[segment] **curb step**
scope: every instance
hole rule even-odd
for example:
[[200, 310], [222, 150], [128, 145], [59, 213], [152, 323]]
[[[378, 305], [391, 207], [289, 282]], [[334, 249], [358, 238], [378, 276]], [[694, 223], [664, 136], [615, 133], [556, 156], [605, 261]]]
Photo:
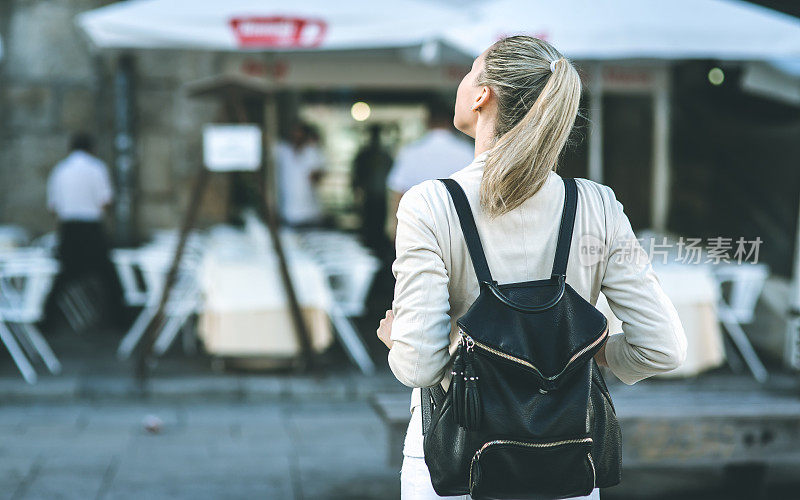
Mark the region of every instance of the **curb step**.
[[253, 376], [204, 376], [153, 378], [143, 392], [131, 377], [102, 378], [98, 377], [58, 377], [40, 379], [36, 384], [30, 385], [21, 380], [0, 379], [0, 401], [6, 404], [33, 402], [37, 403], [79, 401], [192, 401], [264, 402], [273, 401], [353, 401], [366, 400], [375, 393], [411, 394], [411, 389], [404, 386], [390, 375], [380, 374], [369, 376], [343, 374], [339, 376], [301, 376], [285, 375]]

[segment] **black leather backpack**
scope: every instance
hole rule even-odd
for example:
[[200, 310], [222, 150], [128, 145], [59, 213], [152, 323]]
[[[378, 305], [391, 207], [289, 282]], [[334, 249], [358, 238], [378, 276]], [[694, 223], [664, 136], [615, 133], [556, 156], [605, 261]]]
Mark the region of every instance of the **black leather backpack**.
[[565, 177], [565, 200], [551, 278], [500, 285], [492, 279], [466, 195], [454, 179], [441, 179], [452, 197], [480, 286], [480, 294], [466, 313], [457, 320], [461, 340], [454, 357], [451, 384], [446, 394], [440, 384], [422, 390], [424, 454], [435, 491], [441, 496], [470, 494], [473, 499], [549, 499], [588, 495], [595, 488], [619, 484], [621, 472], [621, 435], [614, 408], [604, 380], [593, 357], [608, 337], [607, 318], [566, 283], [566, 271], [577, 205], [577, 187], [574, 179]]

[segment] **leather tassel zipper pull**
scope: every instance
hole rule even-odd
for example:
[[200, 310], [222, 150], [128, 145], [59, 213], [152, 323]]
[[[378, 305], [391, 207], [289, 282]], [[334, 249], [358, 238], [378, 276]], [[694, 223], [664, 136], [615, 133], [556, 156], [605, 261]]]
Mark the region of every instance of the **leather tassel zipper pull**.
[[463, 406], [465, 374], [463, 341], [461, 346], [457, 349], [451, 374], [452, 376], [450, 385], [451, 403], [454, 418], [457, 424], [463, 427]]
[[473, 430], [478, 428], [480, 425], [482, 410], [478, 386], [479, 377], [476, 375], [473, 364], [474, 352], [473, 354], [474, 345], [474, 341], [470, 343], [472, 339], [468, 338], [466, 349], [464, 397], [464, 406], [463, 410], [464, 416], [464, 428]]

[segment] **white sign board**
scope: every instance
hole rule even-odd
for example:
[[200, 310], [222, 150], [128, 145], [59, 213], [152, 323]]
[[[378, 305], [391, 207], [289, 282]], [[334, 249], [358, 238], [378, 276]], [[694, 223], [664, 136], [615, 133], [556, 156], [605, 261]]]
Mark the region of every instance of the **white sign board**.
[[204, 127], [203, 134], [203, 160], [205, 165], [209, 170], [218, 172], [237, 171], [255, 171], [260, 167], [262, 159], [262, 134], [259, 126], [252, 124], [233, 125], [229, 124], [209, 124]]

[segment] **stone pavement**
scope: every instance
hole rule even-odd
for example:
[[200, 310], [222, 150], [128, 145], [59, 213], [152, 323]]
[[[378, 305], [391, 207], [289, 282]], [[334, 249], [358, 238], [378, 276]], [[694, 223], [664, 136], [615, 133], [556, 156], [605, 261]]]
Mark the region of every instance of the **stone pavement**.
[[[0, 409], [0, 499], [386, 499], [399, 498], [399, 471], [387, 466], [385, 428], [366, 401], [278, 402], [274, 403], [204, 403], [176, 404], [154, 403], [76, 403], [6, 406]], [[164, 422], [160, 434], [146, 431], [144, 421], [151, 414]]]
[[[0, 500], [186, 499], [355, 500], [363, 499], [388, 500], [400, 498], [400, 468], [388, 466], [386, 430], [368, 401], [322, 401], [252, 402], [88, 402], [10, 405], [0, 406]], [[622, 485], [603, 492], [603, 500], [728, 500], [741, 497], [724, 490], [722, 472], [715, 468], [695, 469], [662, 469], [625, 471]], [[784, 479], [768, 488], [764, 498], [797, 498], [796, 470], [777, 471]], [[152, 415], [163, 422], [159, 433], [148, 432], [144, 424]]]
[[[398, 393], [410, 395], [410, 390], [395, 380], [385, 363], [386, 347], [370, 345], [379, 372], [368, 377], [356, 372], [338, 344], [319, 357], [312, 373], [215, 370], [213, 360], [204, 354], [186, 355], [176, 348], [159, 360], [145, 393], [138, 392], [133, 380], [133, 360], [120, 361], [113, 355], [121, 333], [99, 329], [79, 334], [65, 330], [50, 332], [47, 338], [64, 363], [64, 372], [56, 376], [42, 374], [36, 386], [24, 383], [5, 352], [0, 348], [0, 500], [7, 499], [332, 499], [399, 499], [399, 467], [388, 466], [388, 431], [368, 401], [373, 394]], [[625, 469], [622, 485], [603, 491], [603, 500], [716, 500], [742, 498], [729, 489], [719, 467], [685, 469]], [[769, 469], [766, 498], [796, 498], [799, 484], [795, 469], [789, 466]], [[705, 375], [701, 380], [736, 394], [742, 389], [737, 377]], [[610, 378], [612, 395], [625, 388], [639, 395], [630, 399], [639, 409], [647, 409], [648, 384], [627, 388], [617, 387]], [[773, 382], [778, 392], [797, 394], [798, 381], [791, 375]], [[151, 414], [164, 422], [160, 434], [146, 432], [144, 422]], [[693, 387], [699, 380], [685, 382]]]

